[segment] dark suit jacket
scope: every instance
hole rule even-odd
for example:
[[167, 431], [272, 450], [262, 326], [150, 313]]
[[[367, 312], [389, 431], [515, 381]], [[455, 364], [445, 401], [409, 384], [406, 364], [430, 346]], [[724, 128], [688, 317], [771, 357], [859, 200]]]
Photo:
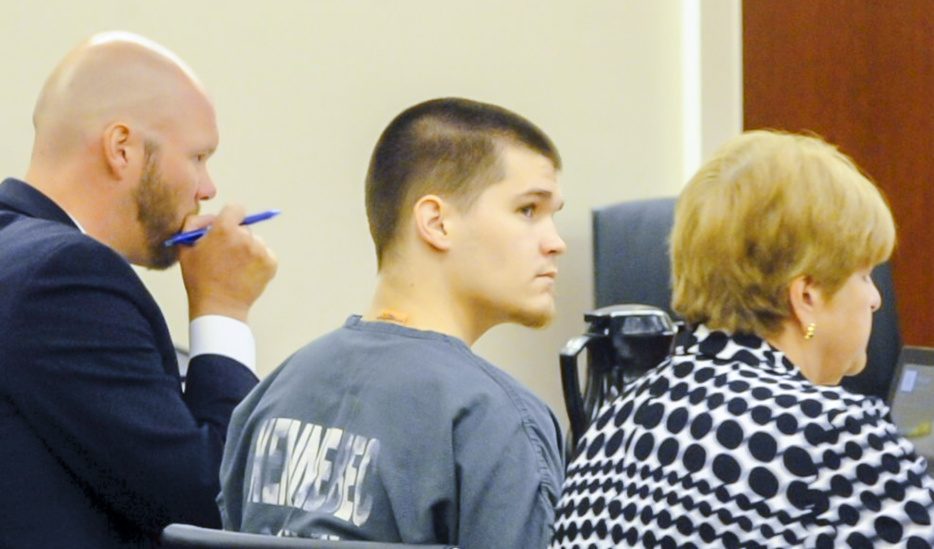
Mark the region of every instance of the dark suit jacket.
[[203, 355], [190, 360], [186, 392], [182, 394], [173, 343], [157, 304], [126, 260], [110, 248], [81, 233], [61, 208], [22, 181], [7, 179], [0, 187], [0, 547], [148, 547], [161, 528], [174, 521], [218, 528], [220, 522], [215, 503], [219, 466], [230, 412], [258, 381], [244, 365], [220, 355]]

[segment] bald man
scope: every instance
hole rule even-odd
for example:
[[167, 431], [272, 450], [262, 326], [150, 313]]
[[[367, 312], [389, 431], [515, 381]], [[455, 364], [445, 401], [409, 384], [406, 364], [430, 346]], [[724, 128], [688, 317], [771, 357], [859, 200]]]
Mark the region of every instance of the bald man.
[[[217, 216], [198, 215], [200, 202], [217, 194], [205, 164], [219, 143], [214, 109], [202, 86], [182, 60], [160, 46], [135, 35], [112, 33], [94, 36], [67, 55], [45, 83], [34, 113], [35, 143], [25, 180], [7, 179], [0, 185], [0, 520], [0, 547], [150, 547], [163, 527], [173, 521], [215, 527], [221, 523], [213, 500], [218, 492], [218, 470], [230, 412], [257, 382], [254, 372], [255, 350], [246, 315], [275, 272], [276, 261], [265, 245], [240, 225], [243, 208], [226, 206]], [[179, 261], [189, 301], [191, 358], [183, 393], [172, 340], [159, 308], [129, 264], [164, 269]], [[192, 247], [165, 247], [164, 241], [178, 231], [208, 226], [212, 230]]]

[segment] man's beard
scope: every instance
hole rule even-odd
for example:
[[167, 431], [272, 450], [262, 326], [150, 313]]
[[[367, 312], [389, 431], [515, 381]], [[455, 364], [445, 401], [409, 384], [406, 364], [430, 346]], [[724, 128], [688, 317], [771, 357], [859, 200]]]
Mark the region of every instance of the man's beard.
[[178, 262], [178, 251], [176, 246], [165, 247], [163, 242], [179, 231], [179, 224], [177, 220], [178, 202], [172, 194], [169, 186], [159, 173], [157, 165], [158, 147], [151, 143], [145, 143], [145, 166], [135, 193], [135, 198], [138, 214], [138, 220], [143, 228], [148, 256], [146, 266], [151, 269], [164, 270]]

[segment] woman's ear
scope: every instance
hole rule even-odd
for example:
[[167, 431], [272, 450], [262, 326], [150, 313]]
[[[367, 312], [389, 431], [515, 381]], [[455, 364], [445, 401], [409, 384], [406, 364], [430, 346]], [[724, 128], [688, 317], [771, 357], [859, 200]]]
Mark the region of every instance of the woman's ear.
[[805, 334], [809, 325], [815, 323], [825, 303], [824, 295], [811, 278], [804, 275], [799, 275], [792, 280], [788, 287], [788, 293], [792, 316], [794, 321], [801, 329]]
[[447, 251], [450, 247], [450, 240], [446, 226], [448, 221], [446, 217], [450, 212], [450, 208], [441, 197], [434, 195], [424, 195], [414, 205], [413, 210], [416, 232], [423, 241], [439, 251]]

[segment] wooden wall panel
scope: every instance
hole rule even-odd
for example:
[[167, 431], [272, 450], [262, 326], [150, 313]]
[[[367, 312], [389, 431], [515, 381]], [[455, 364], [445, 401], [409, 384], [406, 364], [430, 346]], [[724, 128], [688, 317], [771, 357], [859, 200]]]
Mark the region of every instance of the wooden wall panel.
[[820, 134], [849, 154], [883, 189], [891, 204], [899, 231], [899, 242], [893, 265], [902, 333], [905, 344], [934, 346], [934, 181], [934, 2], [927, 0], [869, 1], [856, 0], [746, 0], [743, 5], [744, 128], [772, 127], [795, 131], [808, 130]]

